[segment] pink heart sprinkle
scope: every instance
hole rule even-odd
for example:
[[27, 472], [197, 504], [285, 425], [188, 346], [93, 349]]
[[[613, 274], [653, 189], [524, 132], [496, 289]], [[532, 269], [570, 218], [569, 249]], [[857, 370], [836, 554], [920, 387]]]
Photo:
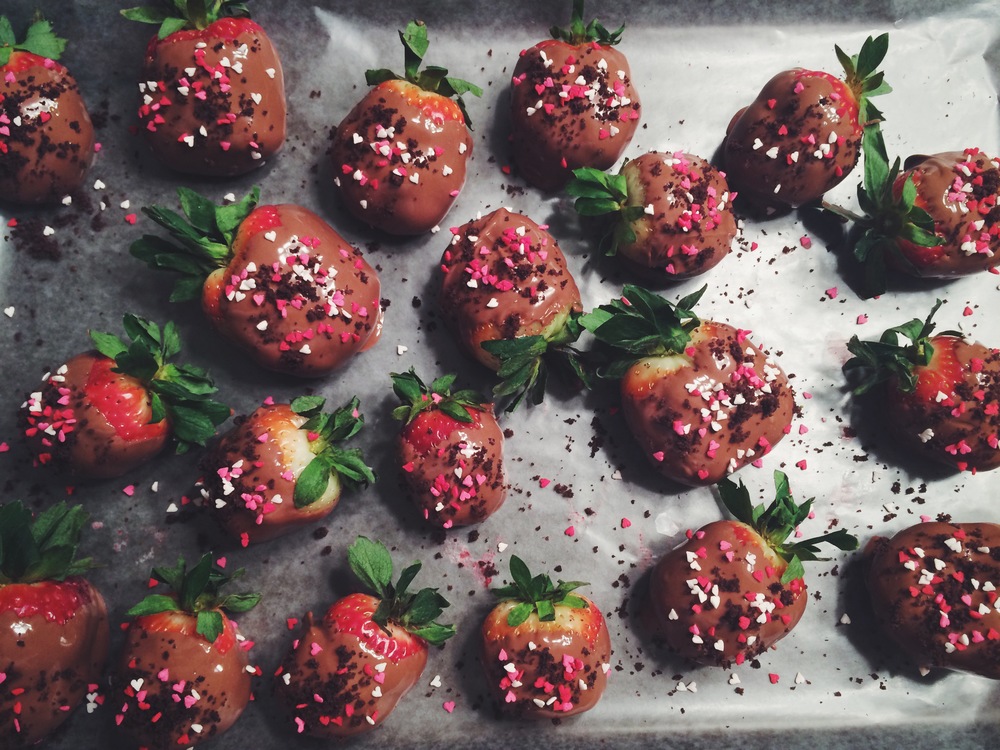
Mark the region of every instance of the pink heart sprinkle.
[[456, 705], [454, 701], [447, 701], [443, 703], [443, 708], [449, 713], [453, 712]]
[[266, 298], [263, 293], [253, 294], [253, 300], [257, 306], [263, 305]]
[[0, 672], [0, 684], [1, 684], [6, 681], [8, 675], [4, 672]]
[[310, 655], [315, 656], [324, 649], [316, 642], [312, 642], [310, 649]]
[[220, 557], [216, 560], [217, 564], [220, 568], [225, 568], [227, 563], [227, 558], [225, 557]]
[[169, 671], [166, 667], [157, 674], [158, 679], [162, 682], [165, 682], [169, 680]]
[[195, 697], [191, 695], [184, 696], [184, 703], [185, 707], [189, 709], [195, 705], [197, 701]]
[[512, 703], [516, 701], [516, 697], [513, 691], [508, 691], [505, 697], [505, 703]]
[[384, 684], [386, 678], [384, 672], [379, 672], [374, 677], [374, 681], [379, 684]]
[[709, 476], [709, 472], [705, 469], [700, 469], [698, 472], [698, 477], [700, 480], [704, 480]]

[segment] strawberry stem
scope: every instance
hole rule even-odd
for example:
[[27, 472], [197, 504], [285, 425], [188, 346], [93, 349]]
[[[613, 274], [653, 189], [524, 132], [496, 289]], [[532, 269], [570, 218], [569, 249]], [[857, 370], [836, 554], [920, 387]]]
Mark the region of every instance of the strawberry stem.
[[588, 24], [584, 24], [584, 0], [574, 0], [570, 25], [567, 29], [556, 26], [550, 27], [550, 35], [555, 39], [564, 41], [572, 45], [580, 45], [594, 42], [606, 46], [613, 46], [619, 44], [624, 30], [624, 24], [612, 32], [595, 19], [591, 20]]
[[817, 557], [819, 545], [824, 543], [846, 551], [856, 549], [859, 543], [857, 538], [841, 529], [831, 533], [787, 544], [788, 539], [809, 515], [813, 500], [798, 505], [792, 496], [787, 477], [783, 472], [775, 470], [774, 474], [775, 500], [768, 506], [752, 504], [748, 490], [741, 480], [738, 486], [729, 479], [725, 479], [717, 485], [720, 497], [727, 508], [736, 519], [754, 529], [763, 539], [788, 564], [780, 581], [786, 584], [803, 576], [802, 561], [828, 559]]
[[584, 599], [571, 593], [576, 589], [590, 584], [580, 581], [559, 581], [554, 585], [550, 577], [545, 574], [532, 575], [526, 564], [517, 555], [512, 555], [510, 561], [511, 584], [490, 590], [500, 601], [514, 601], [518, 604], [509, 611], [507, 621], [511, 627], [517, 627], [535, 613], [540, 621], [554, 621], [556, 616], [555, 607], [567, 607], [575, 609], [585, 609], [589, 606]]
[[486, 399], [473, 390], [450, 391], [457, 377], [451, 373], [435, 379], [428, 387], [411, 366], [407, 373], [390, 373], [394, 392], [402, 403], [392, 411], [392, 417], [409, 425], [422, 411], [440, 410], [456, 421], [470, 424], [473, 420], [467, 409], [480, 411]]
[[120, 14], [127, 19], [142, 23], [159, 25], [157, 36], [162, 40], [171, 34], [184, 29], [193, 29], [202, 30], [223, 17], [248, 18], [250, 14], [244, 0], [213, 0], [209, 3], [204, 0], [160, 0], [152, 5], [121, 9]]
[[388, 634], [390, 622], [435, 646], [439, 646], [456, 633], [453, 625], [445, 625], [435, 622], [451, 604], [435, 589], [425, 588], [411, 594], [407, 589], [423, 565], [419, 561], [412, 564], [402, 571], [395, 585], [391, 583], [393, 565], [391, 556], [383, 543], [359, 536], [348, 550], [348, 560], [353, 573], [381, 600], [371, 619]]

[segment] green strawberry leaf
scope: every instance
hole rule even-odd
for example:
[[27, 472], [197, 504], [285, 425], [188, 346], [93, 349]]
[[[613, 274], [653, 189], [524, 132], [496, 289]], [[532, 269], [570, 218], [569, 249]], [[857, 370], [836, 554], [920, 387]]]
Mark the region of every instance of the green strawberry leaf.
[[46, 20], [39, 18], [30, 25], [23, 42], [13, 45], [15, 49], [24, 51], [57, 61], [64, 51], [67, 43], [65, 39], [59, 37], [54, 34], [51, 24]]
[[171, 596], [154, 594], [147, 596], [141, 601], [126, 611], [126, 615], [132, 617], [137, 617], [158, 614], [163, 612], [180, 611], [177, 601]]
[[441, 646], [450, 638], [456, 634], [456, 628], [452, 625], [443, 625], [436, 623], [432, 623], [422, 626], [411, 626], [408, 631], [421, 638], [433, 646]]
[[393, 417], [409, 425], [423, 411], [440, 410], [457, 421], [464, 423], [471, 423], [473, 419], [468, 410], [482, 411], [486, 399], [472, 390], [451, 391], [457, 376], [450, 374], [446, 374], [434, 380], [429, 386], [411, 369], [405, 373], [390, 373], [394, 392], [402, 404], [392, 411]]
[[802, 560], [819, 560], [816, 554], [820, 544], [826, 543], [842, 550], [852, 550], [858, 548], [858, 539], [842, 529], [832, 533], [797, 542], [787, 542], [801, 523], [808, 518], [811, 509], [812, 499], [799, 506], [792, 496], [787, 476], [782, 471], [774, 471], [775, 499], [769, 506], [753, 505], [749, 492], [741, 480], [738, 486], [728, 478], [721, 481], [717, 486], [721, 499], [728, 510], [737, 520], [750, 526], [761, 536], [762, 540], [788, 563], [780, 581], [787, 583], [803, 576]]
[[380, 542], [371, 540], [360, 535], [348, 549], [348, 559], [351, 569], [367, 588], [374, 592], [380, 598], [385, 599], [391, 582], [392, 574], [392, 559], [386, 547]]
[[307, 507], [318, 500], [326, 491], [329, 484], [331, 471], [333, 467], [328, 457], [324, 455], [319, 455], [314, 457], [296, 479], [293, 497], [293, 501], [296, 508], [302, 508]]
[[580, 45], [593, 42], [606, 46], [613, 46], [619, 44], [624, 30], [624, 24], [612, 32], [607, 29], [595, 19], [585, 25], [583, 20], [584, 0], [574, 0], [570, 26], [565, 29], [556, 26], [550, 27], [550, 35], [555, 39], [565, 41], [573, 45]]
[[157, 37], [162, 40], [176, 31], [187, 28], [192, 29], [204, 29], [222, 17], [250, 17], [245, 1], [239, 0], [178, 0], [160, 0], [155, 5], [135, 7], [121, 10], [121, 15], [129, 20], [150, 24], [160, 24]]
[[95, 566], [89, 558], [76, 558], [76, 552], [83, 530], [90, 518], [81, 506], [68, 506], [62, 501], [33, 518], [30, 512], [19, 500], [0, 505], [0, 585], [8, 583], [32, 583], [44, 580], [63, 581], [67, 576], [83, 574]]
[[182, 556], [175, 567], [156, 567], [152, 569], [151, 577], [169, 587], [174, 595], [155, 594], [148, 596], [127, 611], [128, 616], [140, 616], [169, 611], [185, 612], [197, 617], [196, 631], [212, 644], [224, 628], [224, 617], [221, 610], [228, 609], [234, 612], [246, 612], [260, 602], [260, 595], [247, 593], [232, 595], [222, 595], [220, 590], [244, 574], [243, 568], [228, 575], [214, 560], [213, 556], [209, 553], [204, 555], [192, 569], [188, 570]]
[[580, 587], [589, 584], [579, 581], [564, 582], [560, 579], [555, 586], [548, 575], [542, 574], [533, 577], [524, 560], [513, 554], [510, 560], [511, 585], [490, 589], [495, 597], [502, 601], [511, 601], [517, 603], [508, 611], [507, 622], [511, 627], [516, 627], [524, 622], [535, 612], [542, 621], [551, 621], [555, 619], [557, 607], [566, 607], [580, 609], [588, 606], [585, 600], [570, 593]]
[[[931, 335], [937, 326], [932, 319], [942, 304], [938, 299], [925, 320], [913, 319], [883, 332], [878, 341], [862, 341], [854, 335], [846, 346], [853, 355], [842, 367], [843, 372], [853, 384], [852, 392], [856, 395], [863, 395], [879, 384], [895, 378], [899, 390], [905, 393], [912, 392], [917, 382], [915, 367], [929, 365], [934, 352]], [[961, 332], [949, 330], [937, 335], [961, 336]]]
[[467, 126], [472, 130], [472, 125], [463, 96], [470, 93], [478, 97], [482, 95], [482, 88], [468, 81], [448, 76], [448, 70], [439, 66], [427, 66], [422, 72], [420, 68], [429, 46], [427, 27], [422, 21], [410, 21], [404, 30], [398, 33], [404, 48], [404, 74], [400, 75], [389, 69], [368, 69], [365, 74], [366, 83], [371, 86], [394, 80], [405, 80], [426, 91], [448, 98], [455, 99]]

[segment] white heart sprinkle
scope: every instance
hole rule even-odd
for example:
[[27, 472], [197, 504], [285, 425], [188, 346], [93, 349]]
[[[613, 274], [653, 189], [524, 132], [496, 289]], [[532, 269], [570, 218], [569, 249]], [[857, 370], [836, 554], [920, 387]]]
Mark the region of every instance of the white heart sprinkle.
[[274, 242], [276, 239], [276, 232], [272, 230], [272, 231], [265, 232], [264, 237], [269, 241]]
[[144, 681], [142, 678], [138, 678], [131, 681], [130, 684], [133, 689], [137, 691], [141, 690], [143, 683], [144, 685]]
[[9, 318], [13, 318], [15, 311], [15, 306], [10, 306], [3, 309], [3, 313]]
[[258, 93], [254, 92], [255, 93], [251, 93], [251, 98], [254, 102], [254, 103], [259, 105], [262, 99], [262, 95]]

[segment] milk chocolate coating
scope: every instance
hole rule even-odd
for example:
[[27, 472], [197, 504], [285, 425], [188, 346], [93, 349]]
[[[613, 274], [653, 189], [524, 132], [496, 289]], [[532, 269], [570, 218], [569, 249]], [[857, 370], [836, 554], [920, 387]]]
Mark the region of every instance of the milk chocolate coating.
[[[962, 370], [962, 382], [942, 400], [931, 403], [900, 391], [895, 381], [889, 381], [886, 393], [887, 423], [902, 446], [916, 455], [963, 470], [971, 469], [983, 471], [1000, 467], [1000, 350], [987, 348], [979, 342], [958, 341], [955, 353]], [[943, 341], [954, 341], [954, 337], [938, 336], [931, 339]]]
[[[116, 715], [114, 719], [129, 748], [142, 747], [151, 750], [168, 750], [196, 745], [221, 735], [232, 726], [242, 713], [250, 699], [251, 681], [247, 652], [236, 642], [223, 653], [199, 635], [172, 632], [147, 630], [141, 624], [144, 618], [137, 618], [125, 632], [125, 641], [112, 682], [112, 691], [107, 702]], [[226, 627], [231, 634], [233, 625], [227, 619]], [[228, 639], [225, 630], [218, 640]]]
[[972, 672], [993, 679], [1000, 679], [1000, 613], [996, 587], [1000, 585], [1000, 525], [989, 523], [948, 523], [932, 522], [915, 525], [901, 531], [891, 538], [874, 537], [866, 547], [867, 583], [877, 623], [882, 631], [922, 667], [938, 667]]
[[259, 206], [247, 221], [252, 222], [257, 211], [270, 212], [270, 228], [250, 234], [240, 231], [234, 243], [235, 256], [226, 268], [217, 270], [206, 280], [202, 299], [203, 307], [218, 331], [247, 351], [258, 364], [270, 370], [305, 377], [322, 377], [345, 363], [355, 354], [375, 344], [381, 329], [380, 284], [377, 274], [357, 250], [313, 212], [297, 205]]
[[513, 629], [507, 625], [508, 614], [518, 603], [511, 601], [501, 602], [488, 615], [482, 626], [481, 659], [489, 691], [501, 715], [526, 719], [564, 718], [588, 711], [596, 705], [605, 690], [612, 654], [610, 637], [601, 612], [589, 598], [576, 594], [587, 602], [587, 610], [559, 606], [555, 622], [542, 622], [534, 612], [525, 622]]
[[62, 65], [49, 61], [50, 65], [39, 64], [13, 73], [14, 81], [0, 75], [0, 201], [25, 204], [53, 203], [80, 187], [94, 159], [94, 132], [90, 117], [75, 80]]
[[[686, 354], [641, 360], [627, 372], [621, 383], [622, 406], [625, 419], [648, 461], [664, 476], [688, 486], [708, 486], [767, 454], [789, 431], [794, 409], [794, 397], [786, 376], [775, 360], [752, 344], [744, 332], [722, 323], [704, 321], [692, 333]], [[667, 375], [663, 371], [664, 367], [677, 370]]]
[[738, 522], [718, 521], [706, 525], [678, 547], [664, 555], [653, 568], [649, 585], [649, 603], [660, 627], [659, 632], [672, 650], [699, 663], [727, 667], [759, 656], [791, 631], [802, 617], [807, 603], [807, 588], [801, 577], [782, 584], [785, 562], [761, 549], [760, 538], [750, 527]]
[[399, 458], [403, 468], [402, 475], [409, 495], [424, 519], [435, 525], [447, 528], [470, 525], [483, 521], [498, 509], [504, 501], [507, 487], [503, 463], [503, 433], [493, 415], [492, 406], [484, 404], [481, 410], [469, 409], [474, 422], [462, 423], [441, 413], [429, 412], [421, 415], [403, 430], [398, 441]]
[[[419, 678], [427, 662], [427, 648], [417, 649], [402, 657], [391, 650], [394, 640], [382, 634], [377, 625], [370, 622], [364, 638], [339, 629], [329, 616], [315, 623], [311, 612], [304, 617], [302, 632], [283, 662], [274, 681], [274, 697], [289, 718], [288, 724], [294, 732], [322, 738], [348, 737], [369, 731], [385, 721], [400, 700]], [[361, 594], [353, 594], [346, 598], [370, 616], [375, 610], [374, 598]]]
[[614, 166], [632, 139], [640, 118], [641, 106], [626, 57], [616, 49], [593, 44], [574, 46], [555, 41], [545, 41], [521, 53], [512, 75], [511, 102], [511, 140], [516, 166], [527, 183], [546, 191], [557, 190], [565, 184], [574, 169], [588, 167], [605, 170]]
[[331, 157], [335, 183], [347, 210], [364, 223], [393, 235], [412, 235], [426, 232], [439, 225], [451, 208], [465, 182], [467, 161], [473, 151], [473, 141], [458, 106], [449, 100], [433, 101], [431, 95], [411, 83], [395, 80], [378, 85], [365, 95], [338, 126], [332, 145]]
[[911, 175], [917, 190], [915, 204], [929, 213], [934, 222], [934, 231], [942, 240], [942, 247], [929, 249], [917, 247], [904, 240], [897, 241], [900, 251], [913, 263], [913, 267], [898, 265], [905, 271], [923, 277], [949, 277], [972, 274], [1000, 265], [1000, 208], [996, 205], [1000, 196], [1000, 167], [997, 160], [976, 149], [969, 149], [963, 152], [948, 152], [919, 158], [917, 163], [907, 160], [907, 171], [900, 176], [895, 187], [899, 193], [907, 175]]
[[327, 515], [335, 508], [340, 497], [340, 481], [332, 475], [324, 494], [312, 503], [299, 508], [293, 501], [296, 480], [314, 456], [310, 450], [307, 432], [299, 428], [308, 420], [297, 414], [286, 404], [262, 405], [249, 416], [240, 419], [230, 431], [219, 440], [202, 462], [204, 473], [203, 488], [204, 504], [229, 533], [250, 543], [265, 541], [290, 533]]
[[841, 94], [845, 89], [842, 82], [829, 74], [797, 68], [779, 73], [768, 82], [750, 105], [737, 113], [730, 123], [724, 145], [724, 166], [730, 187], [760, 206], [793, 207], [817, 199], [842, 181], [858, 162], [862, 136], [856, 101]]
[[[100, 593], [85, 578], [69, 577], [61, 584], [50, 582], [39, 584], [10, 584], [0, 587], [0, 602], [11, 606], [0, 607], [0, 673], [4, 678], [0, 683], [0, 732], [5, 748], [21, 748], [33, 746], [60, 726], [84, 700], [92, 686], [100, 682], [108, 653], [109, 628], [106, 604]], [[75, 600], [77, 608], [68, 619], [54, 611], [29, 613], [18, 602], [23, 596], [27, 601], [34, 597], [30, 590], [42, 586], [58, 586], [66, 586], [66, 598]]]
[[550, 338], [562, 329], [571, 311], [582, 311], [580, 293], [568, 269], [566, 259], [554, 238], [530, 219], [502, 208], [453, 230], [454, 236], [442, 259], [443, 278], [439, 301], [443, 316], [468, 354], [481, 363], [496, 371], [499, 363], [481, 347], [481, 342], [539, 335]]
[[627, 162], [620, 171], [626, 178], [628, 189], [627, 205], [644, 207], [645, 213], [631, 224], [636, 236], [635, 242], [619, 244], [617, 253], [630, 261], [639, 272], [655, 280], [680, 280], [704, 273], [718, 264], [730, 251], [738, 233], [736, 218], [732, 211], [731, 196], [725, 176], [702, 158], [681, 152], [670, 154], [651, 152]]
[[[118, 477], [151, 459], [162, 451], [169, 436], [169, 429], [148, 431], [144, 437], [123, 438], [116, 427], [91, 400], [87, 392], [87, 385], [95, 365], [108, 359], [96, 352], [86, 352], [75, 356], [43, 380], [42, 389], [29, 395], [21, 410], [20, 418], [29, 446], [39, 464], [51, 464], [83, 477], [99, 479]], [[126, 375], [118, 375], [119, 379], [133, 388], [142, 386], [137, 380]], [[131, 394], [123, 392], [121, 398], [131, 398]]]
[[[282, 67], [273, 44], [260, 26], [244, 18], [238, 22], [242, 29], [234, 38], [230, 32], [221, 41], [213, 36], [233, 22], [227, 18], [203, 32], [180, 32], [161, 41], [154, 36], [147, 47], [139, 87], [142, 99], [139, 109], [140, 128], [155, 156], [167, 167], [186, 174], [222, 177], [244, 174], [261, 166], [282, 147], [286, 133], [286, 106]], [[208, 37], [213, 40], [202, 47], [196, 46]]]

